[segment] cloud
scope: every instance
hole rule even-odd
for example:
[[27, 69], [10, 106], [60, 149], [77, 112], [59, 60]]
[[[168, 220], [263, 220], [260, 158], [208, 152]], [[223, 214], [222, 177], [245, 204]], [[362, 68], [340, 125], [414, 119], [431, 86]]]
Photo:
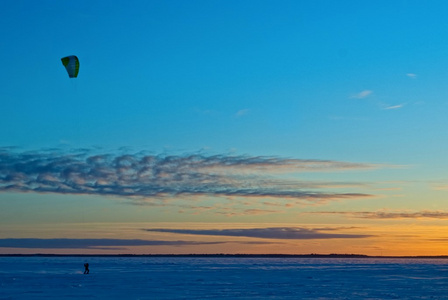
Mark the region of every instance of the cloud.
[[235, 115], [236, 118], [241, 117], [248, 114], [251, 111], [248, 109], [241, 109], [243, 110], [239, 110]]
[[440, 211], [430, 211], [408, 212], [392, 212], [380, 211], [372, 212], [365, 211], [361, 212], [310, 212], [316, 214], [325, 214], [344, 215], [355, 218], [370, 219], [419, 219], [423, 218], [442, 219], [448, 219], [448, 212]]
[[290, 227], [275, 227], [273, 228], [264, 228], [242, 229], [222, 229], [200, 230], [178, 229], [144, 229], [149, 232], [157, 232], [181, 234], [196, 235], [219, 236], [246, 237], [252, 238], [275, 239], [301, 240], [306, 239], [326, 239], [349, 238], [366, 238], [371, 236], [369, 235], [339, 233], [329, 233], [326, 231], [336, 231], [348, 228], [324, 228], [314, 229]]
[[360, 92], [359, 93], [352, 96], [351, 98], [361, 99], [365, 98], [369, 96], [374, 92], [370, 90], [365, 90]]
[[102, 249], [105, 247], [112, 249], [108, 247], [145, 246], [181, 246], [198, 245], [219, 244], [223, 242], [206, 242], [184, 241], [170, 241], [150, 240], [130, 239], [126, 240], [120, 239], [49, 239], [27, 238], [20, 238], [18, 239], [10, 238], [8, 239], [0, 239], [0, 248], [25, 248], [48, 249], [48, 248], [55, 249]]
[[445, 191], [448, 190], [448, 185], [444, 184], [440, 184], [441, 183], [437, 184], [434, 184], [432, 188], [435, 190], [441, 191]]
[[410, 78], [415, 79], [417, 78], [417, 74], [411, 73], [407, 73], [406, 76]]
[[333, 193], [320, 190], [316, 191], [317, 185], [308, 189], [304, 182], [288, 178], [286, 174], [292, 174], [300, 172], [324, 172], [340, 170], [354, 170], [375, 168], [377, 165], [326, 160], [310, 160], [257, 156], [211, 155], [196, 154], [186, 155], [173, 155], [115, 154], [111, 153], [93, 154], [88, 150], [66, 153], [53, 150], [36, 152], [16, 152], [10, 148], [0, 148], [0, 192], [25, 192], [98, 195], [125, 197], [141, 201], [143, 199], [160, 199], [177, 197], [206, 196], [226, 197], [300, 199], [311, 202], [327, 200], [368, 197], [372, 195], [361, 193]]
[[262, 215], [276, 213], [281, 211], [277, 210], [257, 209], [234, 210], [226, 209], [223, 209], [213, 212], [218, 215], [232, 216], [251, 215]]
[[385, 110], [392, 110], [399, 109], [403, 107], [404, 107], [405, 104], [400, 104], [398, 105], [387, 105], [382, 108]]

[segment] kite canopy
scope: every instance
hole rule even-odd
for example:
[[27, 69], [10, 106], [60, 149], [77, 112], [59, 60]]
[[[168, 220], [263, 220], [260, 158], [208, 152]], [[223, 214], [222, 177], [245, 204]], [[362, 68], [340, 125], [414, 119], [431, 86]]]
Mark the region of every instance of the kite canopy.
[[79, 70], [79, 65], [80, 67], [79, 61], [77, 57], [73, 55], [72, 55], [62, 58], [61, 59], [62, 63], [65, 67], [70, 78], [76, 78], [78, 74]]

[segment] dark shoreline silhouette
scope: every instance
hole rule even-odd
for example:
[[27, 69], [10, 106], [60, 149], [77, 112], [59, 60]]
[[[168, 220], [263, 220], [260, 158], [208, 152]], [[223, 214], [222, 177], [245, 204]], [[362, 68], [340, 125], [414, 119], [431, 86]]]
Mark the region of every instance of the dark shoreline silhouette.
[[372, 258], [415, 259], [448, 259], [448, 255], [432, 256], [373, 256], [358, 254], [43, 254], [39, 253], [37, 254], [0, 254], [0, 257], [128, 257], [126, 258], [133, 257], [137, 258], [142, 257], [181, 257], [189, 258], [193, 257], [218, 258], [295, 258]]

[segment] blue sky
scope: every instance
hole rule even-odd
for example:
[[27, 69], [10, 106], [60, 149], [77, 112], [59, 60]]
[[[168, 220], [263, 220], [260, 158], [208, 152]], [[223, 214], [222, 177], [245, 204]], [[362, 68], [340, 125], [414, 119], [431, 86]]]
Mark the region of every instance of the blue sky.
[[[323, 249], [368, 253], [385, 246], [383, 234], [384, 219], [393, 220], [397, 235], [402, 234], [408, 222], [417, 222], [422, 233], [430, 226], [444, 226], [447, 179], [447, 81], [448, 76], [446, 3], [442, 1], [138, 1], [131, 2], [89, 1], [3, 1], [0, 6], [2, 68], [0, 96], [2, 100], [0, 209], [4, 230], [0, 238], [44, 238], [52, 231], [35, 229], [45, 224], [102, 223], [123, 224], [139, 222], [164, 222], [165, 228], [151, 224], [157, 230], [133, 233], [134, 239], [144, 239], [149, 232], [161, 240], [191, 237], [170, 226], [178, 222], [205, 223], [219, 230], [229, 230], [241, 224], [245, 228], [265, 228], [270, 234], [273, 224], [287, 228], [300, 228], [299, 233], [317, 230], [323, 224], [332, 224], [345, 237], [356, 224], [354, 236], [369, 246], [362, 247], [351, 241], [344, 247], [330, 239]], [[79, 78], [69, 79], [59, 59], [68, 55], [77, 55], [80, 60]], [[444, 245], [440, 243], [418, 253], [440, 253]], [[160, 178], [134, 177], [149, 168]], [[105, 238], [99, 231], [89, 230], [83, 238]], [[214, 252], [210, 249], [187, 248], [186, 252]], [[391, 253], [405, 253], [408, 246], [394, 248]], [[300, 251], [317, 252], [322, 249], [305, 246]], [[50, 237], [65, 238], [55, 231]], [[271, 251], [261, 247], [251, 251]], [[283, 252], [294, 252], [289, 245]], [[124, 162], [126, 173], [118, 164]], [[309, 194], [320, 201], [310, 201]], [[108, 235], [122, 232], [111, 230]]]

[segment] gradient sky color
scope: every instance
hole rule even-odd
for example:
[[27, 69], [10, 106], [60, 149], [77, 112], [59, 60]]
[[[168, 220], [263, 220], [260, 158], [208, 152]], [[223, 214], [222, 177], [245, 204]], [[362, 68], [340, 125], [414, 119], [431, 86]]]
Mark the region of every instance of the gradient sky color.
[[[2, 73], [0, 133], [0, 253], [290, 253], [353, 253], [375, 255], [448, 255], [448, 158], [448, 54], [447, 1], [145, 1], [16, 1], [0, 2]], [[77, 79], [69, 79], [59, 58], [76, 54], [81, 62]]]

